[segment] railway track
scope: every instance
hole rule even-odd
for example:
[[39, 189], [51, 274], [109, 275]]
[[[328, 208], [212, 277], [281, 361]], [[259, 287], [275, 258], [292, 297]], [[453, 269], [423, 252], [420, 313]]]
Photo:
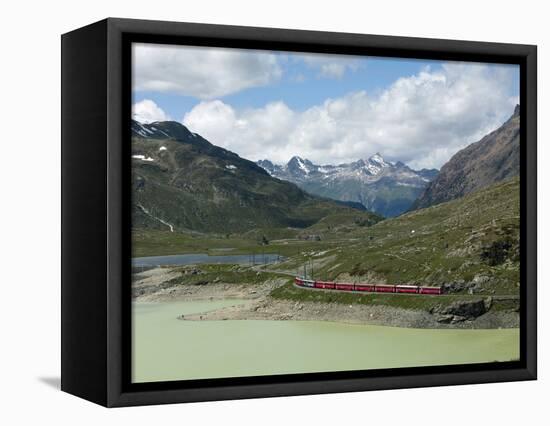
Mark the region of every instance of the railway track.
[[424, 286], [395, 284], [381, 284], [359, 283], [343, 283], [326, 281], [312, 280], [296, 276], [294, 281], [295, 285], [305, 288], [309, 288], [340, 291], [351, 291], [367, 293], [404, 294], [442, 295], [443, 291], [442, 286]]
[[342, 293], [363, 294], [384, 294], [393, 295], [422, 296], [431, 296], [439, 298], [447, 298], [459, 296], [470, 298], [491, 297], [494, 301], [519, 300], [519, 295], [480, 295], [460, 294], [452, 293], [448, 294], [444, 293], [437, 294], [415, 293], [386, 292], [365, 291], [336, 289], [311, 287], [299, 285], [295, 282], [292, 283], [297, 288], [310, 291]]

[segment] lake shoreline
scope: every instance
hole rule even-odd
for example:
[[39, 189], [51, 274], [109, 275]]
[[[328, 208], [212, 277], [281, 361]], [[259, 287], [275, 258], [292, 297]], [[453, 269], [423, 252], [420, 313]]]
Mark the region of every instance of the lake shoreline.
[[238, 320], [311, 321], [324, 321], [348, 324], [388, 326], [403, 328], [428, 329], [485, 329], [518, 328], [520, 324], [515, 321], [515, 315], [503, 312], [489, 312], [475, 319], [452, 324], [439, 323], [433, 315], [426, 311], [403, 309], [379, 305], [368, 306], [362, 305], [344, 305], [336, 303], [297, 302], [276, 300], [269, 297], [252, 300], [247, 303], [195, 314], [183, 315], [178, 319], [188, 321], [215, 321]]
[[268, 280], [262, 284], [229, 284], [221, 282], [198, 285], [171, 285], [170, 280], [179, 275], [172, 268], [156, 268], [134, 276], [133, 291], [134, 302], [153, 302], [208, 301], [230, 299], [246, 300], [246, 303], [200, 313], [182, 315], [179, 319], [187, 321], [259, 320], [284, 321], [288, 320], [305, 321], [327, 321], [352, 324], [379, 325], [395, 327], [429, 329], [484, 329], [519, 328], [519, 316], [517, 312], [491, 310], [474, 318], [445, 323], [441, 321], [442, 316], [425, 310], [405, 309], [382, 305], [373, 305], [311, 302], [310, 301], [298, 302], [276, 299], [269, 295], [273, 290], [285, 284], [289, 280], [284, 278]]

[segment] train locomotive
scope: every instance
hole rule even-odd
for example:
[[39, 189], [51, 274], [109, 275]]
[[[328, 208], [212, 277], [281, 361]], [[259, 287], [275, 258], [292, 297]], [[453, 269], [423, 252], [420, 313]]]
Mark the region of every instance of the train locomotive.
[[341, 283], [326, 281], [313, 280], [300, 277], [295, 277], [295, 284], [300, 287], [346, 291], [370, 292], [377, 293], [394, 293], [415, 294], [438, 295], [442, 295], [442, 288], [439, 286], [428, 286], [381, 284], [353, 283]]

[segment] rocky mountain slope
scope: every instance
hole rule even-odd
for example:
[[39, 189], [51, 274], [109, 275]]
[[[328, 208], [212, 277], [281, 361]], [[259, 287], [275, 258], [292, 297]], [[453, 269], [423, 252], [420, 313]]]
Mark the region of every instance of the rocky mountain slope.
[[295, 183], [307, 192], [337, 200], [359, 202], [369, 210], [387, 217], [397, 216], [407, 210], [437, 174], [437, 169], [414, 171], [402, 162], [388, 162], [378, 153], [365, 160], [361, 159], [355, 162], [337, 165], [317, 165], [308, 160], [295, 156], [285, 165], [274, 164], [268, 160], [261, 160], [256, 163], [263, 168], [271, 175], [280, 179]]
[[515, 176], [519, 174], [520, 144], [520, 119], [519, 115], [520, 109], [517, 105], [513, 114], [501, 127], [487, 135], [477, 142], [472, 144], [455, 154], [441, 169], [437, 177], [428, 185], [426, 189], [414, 204], [413, 209], [423, 208], [461, 197], [474, 191]]
[[189, 230], [202, 232], [235, 233], [249, 231], [256, 228], [287, 227], [304, 228], [329, 215], [352, 211], [360, 215], [369, 223], [374, 223], [381, 218], [367, 212], [361, 212], [348, 206], [308, 194], [293, 184], [273, 178], [264, 169], [232, 152], [216, 146], [177, 122], [158, 122], [150, 124], [143, 124], [132, 121], [132, 175], [133, 193], [132, 208], [134, 229]]

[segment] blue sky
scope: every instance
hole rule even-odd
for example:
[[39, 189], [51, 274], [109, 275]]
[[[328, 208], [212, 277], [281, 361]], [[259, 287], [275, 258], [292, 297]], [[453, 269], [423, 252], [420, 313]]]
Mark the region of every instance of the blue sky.
[[133, 57], [134, 83], [133, 97], [135, 118], [144, 121], [177, 120], [215, 143], [253, 160], [265, 158], [281, 163], [296, 154], [321, 163], [345, 162], [368, 156], [379, 150], [388, 160], [404, 161], [415, 167], [439, 167], [455, 152], [501, 124], [508, 118], [519, 98], [519, 70], [517, 66], [486, 64], [448, 63], [433, 61], [335, 55], [317, 55], [296, 53], [150, 45], [136, 45]]

